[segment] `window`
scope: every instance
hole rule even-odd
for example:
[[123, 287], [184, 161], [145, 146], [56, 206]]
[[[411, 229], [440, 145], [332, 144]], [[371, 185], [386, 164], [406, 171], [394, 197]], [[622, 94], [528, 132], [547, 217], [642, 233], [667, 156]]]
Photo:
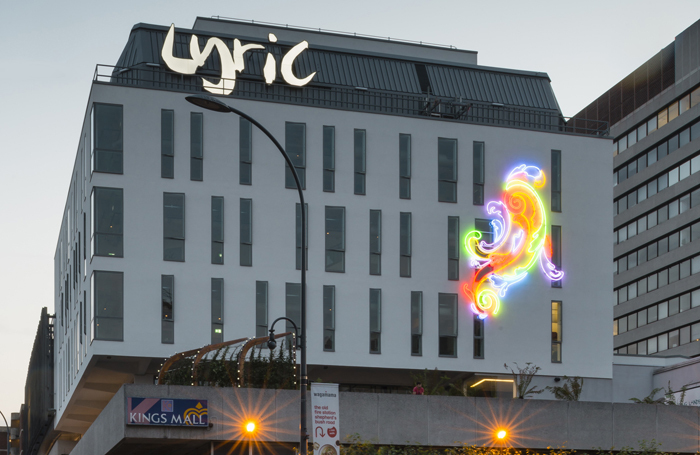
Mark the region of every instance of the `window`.
[[335, 126], [323, 126], [323, 192], [335, 192]]
[[475, 230], [479, 231], [482, 235], [480, 240], [487, 243], [493, 243], [493, 229], [491, 225], [491, 220], [485, 219], [481, 219], [477, 218], [475, 221]]
[[246, 119], [242, 117], [239, 117], [239, 184], [244, 185], [252, 185], [252, 124]]
[[381, 246], [382, 241], [381, 210], [370, 210], [369, 244], [370, 252], [369, 263], [370, 275], [381, 275]]
[[562, 359], [561, 345], [562, 341], [562, 303], [559, 301], [551, 301], [551, 361], [554, 363], [560, 363]]
[[474, 340], [473, 347], [474, 349], [473, 358], [478, 359], [484, 359], [484, 320], [479, 317], [478, 315], [474, 314], [473, 319], [473, 336]]
[[211, 201], [211, 264], [224, 264], [224, 198], [222, 197], [212, 196]]
[[256, 281], [256, 337], [263, 337], [268, 335], [268, 281]]
[[[301, 242], [302, 238], [301, 236], [302, 232], [301, 215], [300, 205], [298, 202], [296, 205], [296, 269], [301, 271], [301, 262], [302, 258], [301, 253], [302, 247]], [[306, 228], [305, 245], [305, 254], [306, 268], [308, 271], [308, 243], [309, 245], [308, 236], [308, 204], [305, 203], [305, 224]]]
[[161, 301], [162, 319], [161, 342], [165, 344], [174, 344], [174, 276], [172, 275], [161, 275]]
[[161, 178], [174, 178], [174, 110], [161, 110]]
[[91, 158], [92, 172], [99, 172], [119, 174], [123, 174], [123, 106], [119, 105], [103, 104], [95, 103], [93, 107], [92, 114]]
[[333, 207], [325, 206], [325, 224], [326, 230], [325, 248], [326, 252], [325, 257], [325, 270], [328, 272], [339, 272], [343, 273], [345, 270], [345, 207]]
[[561, 176], [562, 172], [561, 167], [562, 166], [561, 159], [561, 150], [551, 150], [551, 170], [552, 174], [551, 181], [551, 210], [555, 212], [562, 212], [561, 187]]
[[400, 212], [400, 277], [411, 277], [411, 265], [412, 243], [412, 228], [411, 213], [407, 212]]
[[422, 323], [423, 315], [422, 292], [418, 291], [411, 291], [411, 355], [416, 356], [422, 356]]
[[457, 180], [458, 176], [457, 165], [457, 139], [438, 138], [438, 201], [443, 202], [457, 202]]
[[192, 112], [190, 118], [190, 153], [191, 157], [190, 164], [190, 179], [194, 181], [203, 181], [203, 114]]
[[224, 317], [224, 300], [223, 293], [224, 291], [223, 287], [224, 283], [222, 278], [211, 278], [211, 311], [212, 323], [211, 344], [223, 343], [224, 339], [223, 331]]
[[123, 272], [94, 271], [91, 278], [91, 300], [93, 304], [92, 319], [92, 323], [93, 327], [92, 332], [95, 340], [119, 341], [123, 341]]
[[400, 179], [399, 194], [401, 199], [411, 199], [411, 135], [407, 134], [399, 134], [399, 157]]
[[240, 199], [240, 266], [252, 266], [252, 199]]
[[484, 191], [485, 169], [485, 146], [483, 142], [473, 142], [473, 205], [484, 205]]
[[92, 207], [91, 252], [93, 256], [119, 257], [123, 257], [123, 190], [118, 188], [109, 188], [95, 187], [92, 194], [91, 203]]
[[457, 294], [446, 294], [440, 293], [438, 301], [439, 319], [439, 356], [450, 357], [457, 357]]
[[366, 195], [366, 130], [354, 129], [354, 194], [361, 195]]
[[[290, 158], [298, 176], [302, 189], [306, 189], [305, 180], [306, 154], [306, 125], [302, 123], [295, 123], [287, 122], [285, 125], [285, 149]], [[292, 172], [287, 163], [285, 166], [285, 188], [297, 188]]]
[[370, 289], [370, 354], [381, 354], [381, 289]]
[[167, 261], [179, 261], [181, 262], [185, 260], [185, 195], [180, 193], [164, 193], [164, 226], [163, 230], [164, 236], [164, 254], [163, 259]]
[[[551, 240], [552, 246], [552, 254], [551, 259], [552, 263], [556, 266], [558, 270], [562, 270], [561, 255], [561, 226], [557, 226], [553, 225], [552, 228]], [[551, 286], [554, 288], [562, 288], [562, 280], [557, 281], [552, 281]]]
[[459, 217], [448, 217], [448, 231], [447, 235], [448, 239], [448, 280], [459, 280], [459, 259], [460, 255], [459, 246]]
[[323, 350], [332, 352], [335, 351], [335, 286], [323, 286], [323, 321], [324, 327]]
[[[295, 323], [300, 335], [302, 329], [301, 316], [301, 284], [297, 283], [286, 283], [285, 316], [295, 322]], [[286, 331], [294, 333], [294, 326], [287, 321], [286, 324]], [[288, 347], [291, 351], [292, 343], [292, 339], [290, 336], [287, 340]], [[299, 339], [295, 345], [299, 346]]]

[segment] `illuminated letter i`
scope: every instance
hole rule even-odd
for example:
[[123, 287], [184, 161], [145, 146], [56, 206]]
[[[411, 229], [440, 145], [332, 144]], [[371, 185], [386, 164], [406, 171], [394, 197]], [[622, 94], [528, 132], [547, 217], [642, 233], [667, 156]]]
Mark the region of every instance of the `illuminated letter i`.
[[[269, 51], [266, 57], [266, 62], [263, 71], [265, 82], [269, 85], [273, 83], [276, 77], [276, 59]], [[268, 38], [271, 43], [277, 42], [277, 37], [273, 33], [269, 33]]]

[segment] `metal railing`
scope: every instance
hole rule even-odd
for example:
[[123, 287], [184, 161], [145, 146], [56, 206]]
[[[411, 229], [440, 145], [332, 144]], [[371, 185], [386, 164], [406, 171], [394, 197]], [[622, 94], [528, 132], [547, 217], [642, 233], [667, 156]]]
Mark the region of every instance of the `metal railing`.
[[[228, 97], [336, 109], [427, 118], [436, 118], [462, 122], [556, 132], [600, 136], [606, 136], [608, 132], [608, 122], [593, 120], [567, 119], [555, 111], [472, 101], [421, 94], [408, 94], [370, 90], [365, 88], [319, 87], [294, 87], [284, 84], [268, 84], [243, 77], [233, 81], [235, 88]], [[109, 84], [194, 93], [208, 93], [202, 89], [201, 76], [215, 81], [221, 78], [214, 74], [186, 75], [178, 74], [151, 64], [126, 68], [98, 64], [94, 74], [94, 81]]]

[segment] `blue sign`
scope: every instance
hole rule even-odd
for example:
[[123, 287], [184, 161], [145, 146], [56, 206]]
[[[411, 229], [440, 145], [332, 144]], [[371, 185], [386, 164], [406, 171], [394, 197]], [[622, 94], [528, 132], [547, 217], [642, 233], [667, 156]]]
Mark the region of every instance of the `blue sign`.
[[207, 400], [185, 399], [145, 398], [127, 397], [127, 425], [136, 425], [175, 426], [208, 427], [208, 415]]

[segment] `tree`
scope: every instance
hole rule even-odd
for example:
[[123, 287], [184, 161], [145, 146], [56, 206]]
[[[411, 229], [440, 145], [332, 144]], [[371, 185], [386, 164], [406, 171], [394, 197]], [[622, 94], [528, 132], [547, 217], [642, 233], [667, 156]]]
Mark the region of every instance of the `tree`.
[[504, 367], [506, 370], [510, 370], [513, 376], [516, 387], [517, 394], [517, 398], [522, 399], [529, 397], [528, 396], [542, 393], [544, 390], [540, 389], [538, 390], [536, 386], [529, 388], [531, 382], [536, 374], [541, 368], [535, 365], [530, 362], [526, 363], [526, 367], [521, 367], [514, 361], [514, 364], [519, 373], [517, 373], [504, 362]]
[[564, 401], [579, 401], [582, 390], [584, 380], [580, 377], [575, 377], [571, 378], [564, 376], [564, 382], [563, 386], [548, 386], [544, 388], [549, 391], [554, 395], [556, 399]]

